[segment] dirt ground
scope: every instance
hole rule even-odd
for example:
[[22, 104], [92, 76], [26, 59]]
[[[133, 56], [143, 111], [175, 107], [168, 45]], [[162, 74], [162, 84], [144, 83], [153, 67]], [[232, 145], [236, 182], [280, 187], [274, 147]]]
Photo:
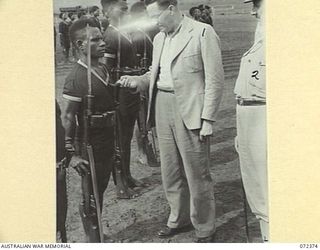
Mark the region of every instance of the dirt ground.
[[[234, 148], [234, 138], [236, 134], [235, 111], [236, 104], [234, 99], [233, 90], [242, 53], [250, 47], [253, 39], [255, 24], [254, 18], [248, 15], [237, 14], [232, 15], [221, 15], [215, 18], [215, 29], [220, 37], [223, 54], [223, 59], [226, 77], [223, 100], [221, 106], [218, 120], [215, 124], [213, 136], [211, 140], [211, 154], [210, 169], [214, 184], [216, 203], [217, 229], [216, 242], [226, 243], [231, 242], [246, 242], [246, 237], [243, 194], [239, 167], [238, 156]], [[131, 167], [133, 175], [136, 179], [142, 180], [150, 186], [138, 189], [139, 197], [131, 200], [117, 200], [114, 185], [112, 179], [104, 196], [102, 219], [104, 234], [118, 242], [192, 242], [194, 236], [194, 230], [180, 234], [170, 239], [159, 239], [156, 235], [160, 227], [166, 224], [169, 213], [169, 209], [161, 183], [160, 167], [152, 168], [137, 162], [137, 145], [135, 140], [132, 140], [132, 148]], [[85, 242], [85, 237], [78, 210], [78, 204], [80, 197], [80, 178], [71, 168], [68, 172], [68, 200], [67, 232], [69, 242]], [[72, 64], [66, 64], [62, 63], [61, 49], [58, 45], [56, 53], [57, 62], [56, 71], [56, 97], [63, 111], [64, 107], [61, 93], [64, 83], [64, 79], [72, 67]], [[248, 208], [248, 218], [250, 237], [250, 242], [260, 242], [259, 224]]]

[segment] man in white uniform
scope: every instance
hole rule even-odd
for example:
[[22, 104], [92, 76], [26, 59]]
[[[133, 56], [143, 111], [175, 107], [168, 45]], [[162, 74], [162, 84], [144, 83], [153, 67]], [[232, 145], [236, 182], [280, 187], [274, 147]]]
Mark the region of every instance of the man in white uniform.
[[234, 92], [235, 92], [237, 101], [237, 130], [236, 147], [239, 154], [241, 172], [244, 186], [249, 205], [252, 211], [260, 221], [260, 225], [263, 241], [267, 242], [269, 239], [268, 196], [267, 169], [267, 151], [266, 128], [266, 93], [265, 86], [266, 82], [265, 73], [266, 69], [265, 58], [265, 52], [264, 25], [263, 21], [264, 13], [264, 0], [246, 0], [245, 3], [253, 2], [253, 8], [252, 14], [255, 15], [258, 21], [254, 45], [242, 56], [240, 69]]

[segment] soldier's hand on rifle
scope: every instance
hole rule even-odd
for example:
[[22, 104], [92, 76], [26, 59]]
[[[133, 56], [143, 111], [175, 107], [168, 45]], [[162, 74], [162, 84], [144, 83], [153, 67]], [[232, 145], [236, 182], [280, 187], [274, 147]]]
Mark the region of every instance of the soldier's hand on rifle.
[[117, 82], [117, 83], [120, 87], [124, 87], [134, 89], [136, 89], [138, 85], [138, 80], [136, 76], [129, 76], [125, 75], [127, 76], [121, 76], [121, 77]]
[[89, 162], [83, 159], [79, 156], [75, 155], [73, 155], [70, 161], [69, 166], [73, 168], [77, 171], [80, 176], [84, 176], [85, 174], [89, 173], [88, 166], [89, 166]]

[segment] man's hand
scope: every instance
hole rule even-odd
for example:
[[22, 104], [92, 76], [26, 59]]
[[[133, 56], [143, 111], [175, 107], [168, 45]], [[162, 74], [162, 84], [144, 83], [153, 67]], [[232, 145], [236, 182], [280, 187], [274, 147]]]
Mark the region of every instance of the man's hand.
[[117, 85], [121, 87], [131, 88], [132, 89], [136, 89], [138, 86], [138, 78], [135, 76], [130, 76], [124, 75], [126, 76], [121, 76], [121, 78], [117, 81]]
[[87, 173], [89, 173], [89, 171], [87, 167], [89, 166], [89, 162], [83, 159], [79, 156], [75, 155], [73, 155], [70, 161], [69, 166], [73, 168], [77, 171], [80, 176], [84, 176]]
[[202, 127], [200, 131], [199, 138], [201, 142], [204, 142], [207, 136], [209, 136], [213, 134], [213, 123], [212, 121], [204, 120], [203, 119]]

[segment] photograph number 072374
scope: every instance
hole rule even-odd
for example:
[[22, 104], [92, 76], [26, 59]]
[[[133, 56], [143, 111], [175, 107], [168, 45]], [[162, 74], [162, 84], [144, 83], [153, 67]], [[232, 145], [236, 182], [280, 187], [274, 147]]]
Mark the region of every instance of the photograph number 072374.
[[53, 0], [55, 73], [56, 127], [56, 180], [57, 217], [56, 236], [57, 242], [117, 243], [121, 242], [192, 243], [260, 243], [269, 241], [266, 120], [266, 77], [264, 16], [265, 0]]

